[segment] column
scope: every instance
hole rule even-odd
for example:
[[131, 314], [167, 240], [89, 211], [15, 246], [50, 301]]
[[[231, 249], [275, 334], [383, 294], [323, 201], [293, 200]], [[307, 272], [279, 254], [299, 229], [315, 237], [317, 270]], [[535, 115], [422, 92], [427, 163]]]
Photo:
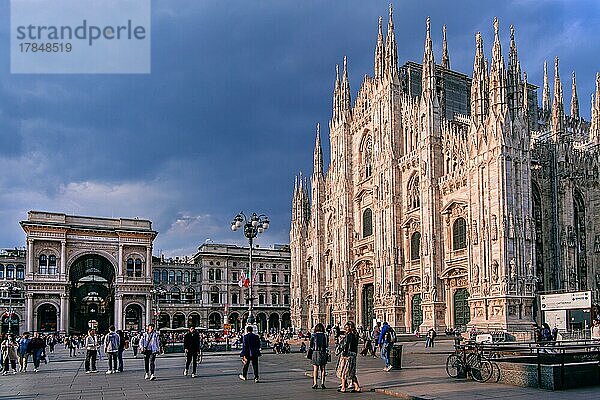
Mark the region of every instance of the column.
[[65, 276], [66, 274], [66, 240], [61, 240], [61, 252], [60, 269], [59, 273], [61, 278]]
[[122, 329], [123, 315], [123, 309], [122, 294], [116, 294], [115, 297], [115, 319], [114, 323], [117, 330]]
[[27, 318], [26, 328], [28, 332], [33, 332], [33, 294], [31, 293], [26, 293], [26, 310], [27, 314], [26, 318]]
[[27, 275], [31, 278], [33, 274], [34, 268], [34, 260], [33, 256], [34, 250], [34, 240], [28, 238], [27, 241]]
[[150, 244], [148, 247], [147, 245], [146, 264], [146, 278], [151, 278], [152, 276], [152, 247]]
[[122, 277], [123, 275], [123, 244], [119, 244], [118, 255], [118, 261], [117, 259], [118, 265], [118, 275]]
[[146, 319], [145, 324], [147, 325], [153, 322], [152, 319], [152, 313], [151, 296], [149, 293], [146, 297], [146, 308], [145, 313]]
[[65, 294], [60, 294], [60, 332], [63, 333], [68, 334], [69, 328], [69, 307], [68, 296]]

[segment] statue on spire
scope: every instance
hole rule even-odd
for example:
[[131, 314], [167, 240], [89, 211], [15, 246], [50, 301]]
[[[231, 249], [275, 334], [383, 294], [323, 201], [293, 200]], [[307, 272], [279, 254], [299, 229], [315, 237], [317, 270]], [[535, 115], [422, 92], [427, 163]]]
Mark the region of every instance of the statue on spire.
[[446, 69], [450, 69], [450, 63], [448, 51], [447, 38], [446, 26], [444, 23], [443, 28], [443, 43], [442, 62], [442, 66]]

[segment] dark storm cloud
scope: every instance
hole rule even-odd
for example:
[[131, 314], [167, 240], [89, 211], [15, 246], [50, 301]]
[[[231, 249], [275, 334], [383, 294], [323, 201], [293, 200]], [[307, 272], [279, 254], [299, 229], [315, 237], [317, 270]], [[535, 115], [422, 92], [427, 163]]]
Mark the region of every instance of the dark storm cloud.
[[[300, 170], [311, 174], [315, 123], [320, 120], [325, 143], [335, 68], [347, 54], [353, 95], [358, 89], [364, 74], [371, 74], [378, 15], [383, 15], [387, 27], [387, 1], [229, 1], [166, 0], [153, 2], [151, 75], [10, 75], [8, 57], [0, 67], [0, 163], [4, 166], [0, 180], [1, 224], [0, 245], [8, 247], [25, 243], [17, 222], [31, 208], [92, 215], [139, 216], [152, 219], [160, 233], [155, 247], [169, 253], [190, 253], [207, 238], [223, 242], [241, 242], [241, 235], [229, 233], [229, 221], [239, 210], [258, 211], [271, 215], [272, 224], [261, 244], [288, 242], [293, 175]], [[582, 113], [589, 118], [589, 96], [593, 89], [595, 72], [600, 68], [600, 46], [595, 29], [600, 23], [598, 2], [524, 1], [484, 2], [394, 1], [394, 17], [400, 62], [422, 59], [425, 17], [431, 15], [435, 55], [439, 61], [442, 25], [446, 22], [452, 67], [469, 75], [472, 70], [475, 31], [483, 32], [486, 54], [491, 53], [493, 16], [499, 16], [505, 59], [508, 49], [509, 24], [515, 24], [519, 56], [531, 83], [542, 85], [542, 60], [560, 56], [566, 105], [570, 100], [570, 71], [576, 68]], [[0, 52], [8, 56], [8, 1], [1, 4]]]

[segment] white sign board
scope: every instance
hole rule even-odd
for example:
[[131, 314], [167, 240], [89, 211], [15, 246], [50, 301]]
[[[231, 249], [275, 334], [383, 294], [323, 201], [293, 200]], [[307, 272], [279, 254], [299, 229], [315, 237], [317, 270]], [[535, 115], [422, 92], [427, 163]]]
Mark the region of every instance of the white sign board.
[[562, 331], [567, 330], [567, 310], [550, 310], [544, 312], [544, 320], [551, 328], [555, 327]]
[[591, 308], [591, 291], [587, 291], [583, 292], [577, 292], [558, 294], [544, 295], [540, 295], [541, 311], [552, 310], [581, 309], [587, 309]]

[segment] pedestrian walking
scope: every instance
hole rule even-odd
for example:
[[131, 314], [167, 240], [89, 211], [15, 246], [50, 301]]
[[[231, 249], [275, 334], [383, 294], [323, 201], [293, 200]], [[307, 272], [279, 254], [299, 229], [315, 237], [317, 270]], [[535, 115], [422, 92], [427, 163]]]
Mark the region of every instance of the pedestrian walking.
[[35, 332], [34, 335], [29, 344], [29, 350], [33, 355], [34, 368], [34, 372], [39, 372], [40, 362], [43, 356], [45, 356], [45, 350], [46, 344], [43, 338], [41, 338], [39, 332]]
[[71, 336], [68, 341], [69, 352], [69, 356], [71, 357], [75, 357], [77, 354], [77, 349], [78, 345], [77, 344], [77, 339], [74, 337], [76, 336]]
[[31, 341], [29, 332], [25, 332], [19, 342], [18, 352], [19, 362], [19, 372], [26, 372], [29, 354], [28, 350], [30, 341]]
[[122, 330], [117, 330], [116, 332], [119, 337], [119, 345], [117, 354], [118, 366], [116, 372], [123, 372], [124, 367], [123, 362], [123, 354], [129, 343], [126, 336]]
[[192, 364], [192, 372], [191, 377], [194, 378], [196, 377], [197, 368], [198, 354], [200, 350], [200, 334], [196, 331], [194, 326], [190, 326], [189, 331], [185, 334], [184, 339], [184, 350], [186, 357], [186, 365], [183, 373], [184, 377], [188, 375], [190, 364]]
[[94, 330], [90, 329], [87, 336], [84, 339], [84, 345], [86, 350], [85, 367], [86, 374], [93, 373], [98, 373], [96, 365], [98, 349], [100, 346], [100, 342]]
[[381, 358], [385, 361], [385, 366], [383, 370], [387, 372], [391, 370], [392, 368], [390, 361], [390, 353], [392, 344], [391, 343], [391, 334], [390, 330], [391, 328], [387, 322], [384, 322], [381, 328], [378, 340], [378, 345], [380, 349]]
[[435, 338], [437, 335], [433, 327], [427, 331], [425, 345], [426, 349], [428, 347], [434, 347], [434, 342]]
[[137, 356], [139, 348], [139, 337], [138, 333], [135, 333], [131, 339], [131, 345], [134, 357], [138, 358], [137, 357]]
[[47, 338], [46, 342], [48, 347], [49, 347], [49, 351], [51, 354], [54, 353], [55, 343], [56, 345], [56, 340], [53, 335], [49, 335]]
[[374, 325], [371, 336], [372, 340], [372, 349], [371, 353], [373, 357], [373, 358], [377, 358], [376, 354], [376, 350], [379, 348], [378, 344], [381, 328], [381, 322], [378, 322]]
[[[362, 391], [356, 373], [357, 364], [356, 366], [359, 338], [354, 322], [349, 321], [344, 325], [345, 333], [344, 346], [340, 355], [340, 359], [336, 373], [341, 382], [341, 386], [337, 391], [344, 393], [351, 392], [353, 393]], [[351, 390], [347, 390], [350, 385], [354, 386]]]
[[118, 353], [120, 342], [119, 335], [115, 331], [115, 326], [111, 325], [109, 328], [109, 333], [105, 336], [104, 341], [104, 352], [108, 359], [109, 366], [106, 374], [112, 374], [116, 372], [118, 367], [117, 363]]
[[328, 339], [324, 332], [326, 332], [322, 323], [318, 323], [314, 328], [314, 332], [310, 339], [310, 343], [307, 357], [312, 360], [313, 370], [313, 389], [317, 389], [318, 387], [317, 381], [320, 373], [320, 385], [321, 389], [326, 389], [325, 382], [325, 378], [326, 374], [325, 371], [329, 356], [328, 347]]
[[243, 336], [241, 356], [244, 364], [242, 374], [238, 375], [241, 380], [247, 380], [247, 374], [250, 363], [252, 364], [255, 384], [259, 382], [259, 358], [261, 355], [260, 340], [258, 336], [254, 334], [252, 325], [248, 325], [246, 328], [247, 333]]
[[1, 343], [1, 347], [2, 356], [4, 363], [4, 368], [3, 375], [7, 375], [9, 372], [9, 365], [12, 369], [12, 375], [17, 373], [16, 367], [17, 359], [17, 350], [19, 346], [14, 337], [15, 335], [9, 334], [5, 340]]
[[155, 372], [155, 364], [156, 356], [159, 352], [160, 348], [160, 341], [158, 333], [155, 330], [154, 324], [148, 324], [146, 331], [142, 336], [139, 343], [139, 350], [144, 356], [145, 374], [144, 379], [154, 380], [156, 379]]

